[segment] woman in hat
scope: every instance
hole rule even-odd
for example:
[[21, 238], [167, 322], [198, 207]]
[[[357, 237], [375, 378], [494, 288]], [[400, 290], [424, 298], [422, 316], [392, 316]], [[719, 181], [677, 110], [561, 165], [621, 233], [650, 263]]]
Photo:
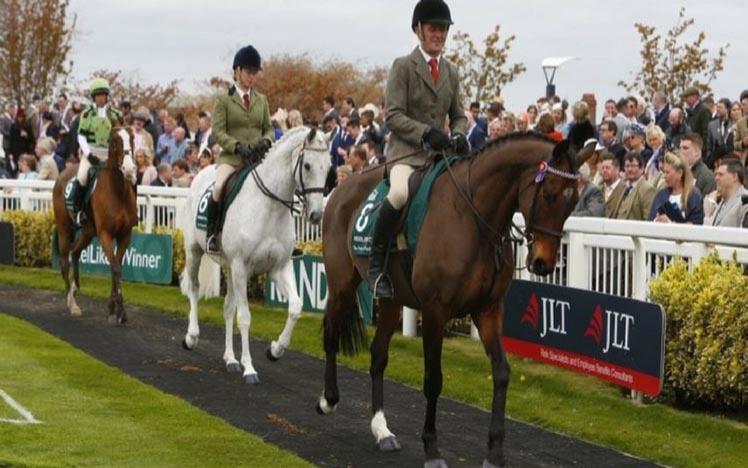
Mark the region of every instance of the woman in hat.
[[267, 98], [253, 88], [258, 73], [262, 70], [260, 55], [254, 47], [250, 45], [239, 49], [235, 55], [232, 66], [234, 83], [226, 95], [219, 96], [214, 103], [212, 134], [222, 150], [217, 162], [216, 179], [212, 195], [208, 204], [207, 217], [207, 252], [212, 253], [219, 253], [217, 220], [220, 212], [219, 203], [222, 199], [223, 186], [230, 175], [245, 161], [251, 164], [261, 161], [274, 140], [274, 130], [271, 123]]

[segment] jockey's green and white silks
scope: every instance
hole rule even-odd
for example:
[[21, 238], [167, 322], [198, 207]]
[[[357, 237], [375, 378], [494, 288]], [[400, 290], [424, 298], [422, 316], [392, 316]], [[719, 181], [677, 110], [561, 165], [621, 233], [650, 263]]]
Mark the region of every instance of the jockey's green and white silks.
[[78, 129], [78, 134], [85, 137], [90, 146], [101, 148], [108, 148], [110, 135], [113, 126], [117, 124], [121, 118], [119, 112], [109, 106], [102, 109], [98, 109], [94, 107], [85, 111], [81, 117]]

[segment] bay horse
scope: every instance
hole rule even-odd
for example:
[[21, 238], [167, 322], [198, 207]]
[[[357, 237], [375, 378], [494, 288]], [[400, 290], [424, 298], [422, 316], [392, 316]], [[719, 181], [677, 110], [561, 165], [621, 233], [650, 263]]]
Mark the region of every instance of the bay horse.
[[[248, 340], [251, 318], [247, 295], [247, 281], [252, 275], [269, 273], [282, 295], [288, 299], [288, 317], [282, 332], [266, 351], [266, 357], [271, 361], [277, 361], [288, 347], [294, 327], [301, 314], [302, 301], [297, 292], [291, 256], [295, 243], [295, 233], [292, 213], [295, 193], [299, 196], [306, 207], [307, 220], [315, 225], [321, 221], [323, 209], [323, 188], [331, 165], [328, 147], [330, 136], [313, 128], [299, 127], [288, 132], [272, 146], [263, 162], [252, 170], [227, 211], [221, 242], [222, 248], [221, 254], [208, 256], [227, 269], [227, 290], [223, 308], [225, 323], [225, 350], [223, 358], [228, 372], [243, 372], [244, 381], [249, 384], [259, 384], [259, 377], [253, 365]], [[183, 217], [183, 226], [186, 261], [181, 283], [183, 293], [189, 298], [190, 305], [188, 329], [182, 344], [185, 349], [191, 350], [197, 345], [199, 338], [198, 312], [199, 272], [200, 261], [206, 250], [206, 231], [196, 229], [196, 213], [206, 190], [215, 180], [215, 166], [209, 166], [198, 173], [191, 186], [187, 204], [188, 215]], [[241, 364], [236, 360], [233, 347], [234, 319], [238, 312], [237, 322], [241, 337]]]
[[[509, 367], [502, 344], [503, 299], [511, 280], [515, 265], [510, 230], [513, 215], [518, 209], [524, 216], [526, 226], [523, 236], [528, 242], [527, 268], [535, 274], [546, 275], [554, 270], [564, 223], [578, 201], [576, 168], [593, 153], [594, 144], [585, 146], [575, 159], [568, 140], [558, 143], [538, 133], [516, 133], [492, 142], [472, 157], [458, 161], [435, 181], [420, 235], [410, 277], [406, 277], [398, 254], [391, 254], [387, 267], [396, 292], [393, 300], [380, 300], [375, 335], [371, 344], [372, 414], [371, 429], [380, 451], [400, 450], [400, 443], [387, 426], [383, 408], [383, 374], [388, 362], [389, 343], [398, 323], [402, 305], [420, 309], [422, 313], [422, 337], [425, 369], [423, 387], [427, 405], [422, 435], [427, 467], [447, 466], [438, 449], [436, 427], [436, 407], [442, 384], [441, 355], [446, 323], [450, 319], [469, 315], [477, 328], [485, 351], [491, 361], [493, 381], [493, 399], [485, 467], [505, 464], [503, 448], [506, 392], [509, 380]], [[316, 410], [321, 414], [330, 414], [340, 400], [336, 371], [336, 356], [340, 348], [347, 354], [354, 354], [366, 346], [366, 332], [356, 306], [356, 289], [362, 278], [367, 278], [368, 258], [351, 255], [351, 235], [360, 205], [383, 176], [383, 168], [354, 176], [336, 189], [328, 202], [323, 222], [323, 251], [329, 294], [324, 317], [325, 385]]]
[[[123, 304], [121, 285], [122, 259], [130, 241], [132, 228], [138, 223], [135, 186], [135, 166], [132, 156], [134, 139], [132, 130], [124, 127], [116, 127], [111, 130], [108, 151], [108, 158], [95, 181], [90, 179], [87, 184], [95, 184], [91, 197], [88, 221], [84, 224], [76, 236], [75, 224], [66, 206], [64, 193], [69, 180], [77, 175], [77, 165], [67, 168], [56, 180], [53, 190], [53, 206], [55, 218], [57, 244], [59, 251], [61, 273], [65, 282], [67, 306], [72, 316], [80, 316], [82, 312], [76, 301], [76, 295], [80, 288], [79, 273], [79, 262], [81, 253], [89, 244], [93, 238], [97, 236], [111, 268], [112, 285], [108, 305], [108, 322], [123, 324], [128, 320]], [[73, 278], [71, 282], [69, 271], [71, 258], [73, 266]]]

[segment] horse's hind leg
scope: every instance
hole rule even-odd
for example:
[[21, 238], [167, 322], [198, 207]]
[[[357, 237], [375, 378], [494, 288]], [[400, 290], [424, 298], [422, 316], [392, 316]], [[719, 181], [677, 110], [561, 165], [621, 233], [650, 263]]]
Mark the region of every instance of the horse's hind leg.
[[509, 382], [510, 368], [501, 341], [501, 325], [503, 318], [503, 301], [499, 301], [486, 309], [473, 316], [473, 320], [477, 328], [486, 353], [491, 361], [493, 381], [493, 392], [492, 411], [489, 429], [488, 446], [488, 453], [483, 467], [502, 466], [506, 463], [503, 450], [503, 443], [505, 436], [505, 409], [507, 388]]
[[380, 302], [376, 333], [371, 345], [371, 359], [370, 374], [372, 381], [372, 412], [371, 429], [377, 443], [377, 448], [382, 451], [391, 451], [400, 450], [401, 446], [394, 434], [388, 429], [383, 408], [383, 375], [388, 362], [388, 354], [391, 338], [398, 324], [400, 315], [400, 307], [389, 300]]
[[188, 329], [182, 343], [184, 349], [191, 350], [198, 344], [199, 338], [198, 305], [199, 285], [199, 271], [202, 254], [202, 250], [196, 242], [186, 250], [186, 259], [184, 273], [184, 277], [182, 281], [184, 292], [188, 297], [190, 305]]
[[288, 316], [284, 327], [277, 341], [273, 341], [270, 346], [266, 351], [267, 358], [271, 361], [276, 361], [281, 357], [289, 346], [293, 330], [301, 314], [303, 303], [296, 291], [293, 264], [290, 259], [286, 264], [272, 273], [271, 277], [282, 295], [288, 299]]
[[256, 384], [260, 382], [258, 375], [253, 366], [249, 345], [249, 331], [251, 324], [251, 313], [249, 307], [247, 296], [247, 280], [249, 277], [249, 273], [243, 259], [238, 259], [232, 262], [231, 267], [232, 272], [231, 277], [233, 284], [233, 295], [237, 308], [237, 323], [240, 331], [242, 348], [241, 359], [241, 363], [244, 369], [243, 377], [246, 383], [251, 384]]

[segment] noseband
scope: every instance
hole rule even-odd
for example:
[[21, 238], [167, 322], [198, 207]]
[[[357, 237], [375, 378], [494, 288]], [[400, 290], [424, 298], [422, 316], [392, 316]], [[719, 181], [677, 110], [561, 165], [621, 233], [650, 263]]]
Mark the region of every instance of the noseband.
[[319, 193], [324, 194], [324, 187], [307, 188], [304, 181], [303, 170], [305, 154], [305, 150], [309, 149], [313, 151], [326, 152], [329, 150], [325, 147], [306, 147], [306, 139], [302, 146], [295, 165], [293, 172], [294, 179], [296, 180], [297, 174], [300, 187], [296, 189], [295, 194], [301, 198], [303, 204], [306, 205], [306, 195], [312, 193]]

